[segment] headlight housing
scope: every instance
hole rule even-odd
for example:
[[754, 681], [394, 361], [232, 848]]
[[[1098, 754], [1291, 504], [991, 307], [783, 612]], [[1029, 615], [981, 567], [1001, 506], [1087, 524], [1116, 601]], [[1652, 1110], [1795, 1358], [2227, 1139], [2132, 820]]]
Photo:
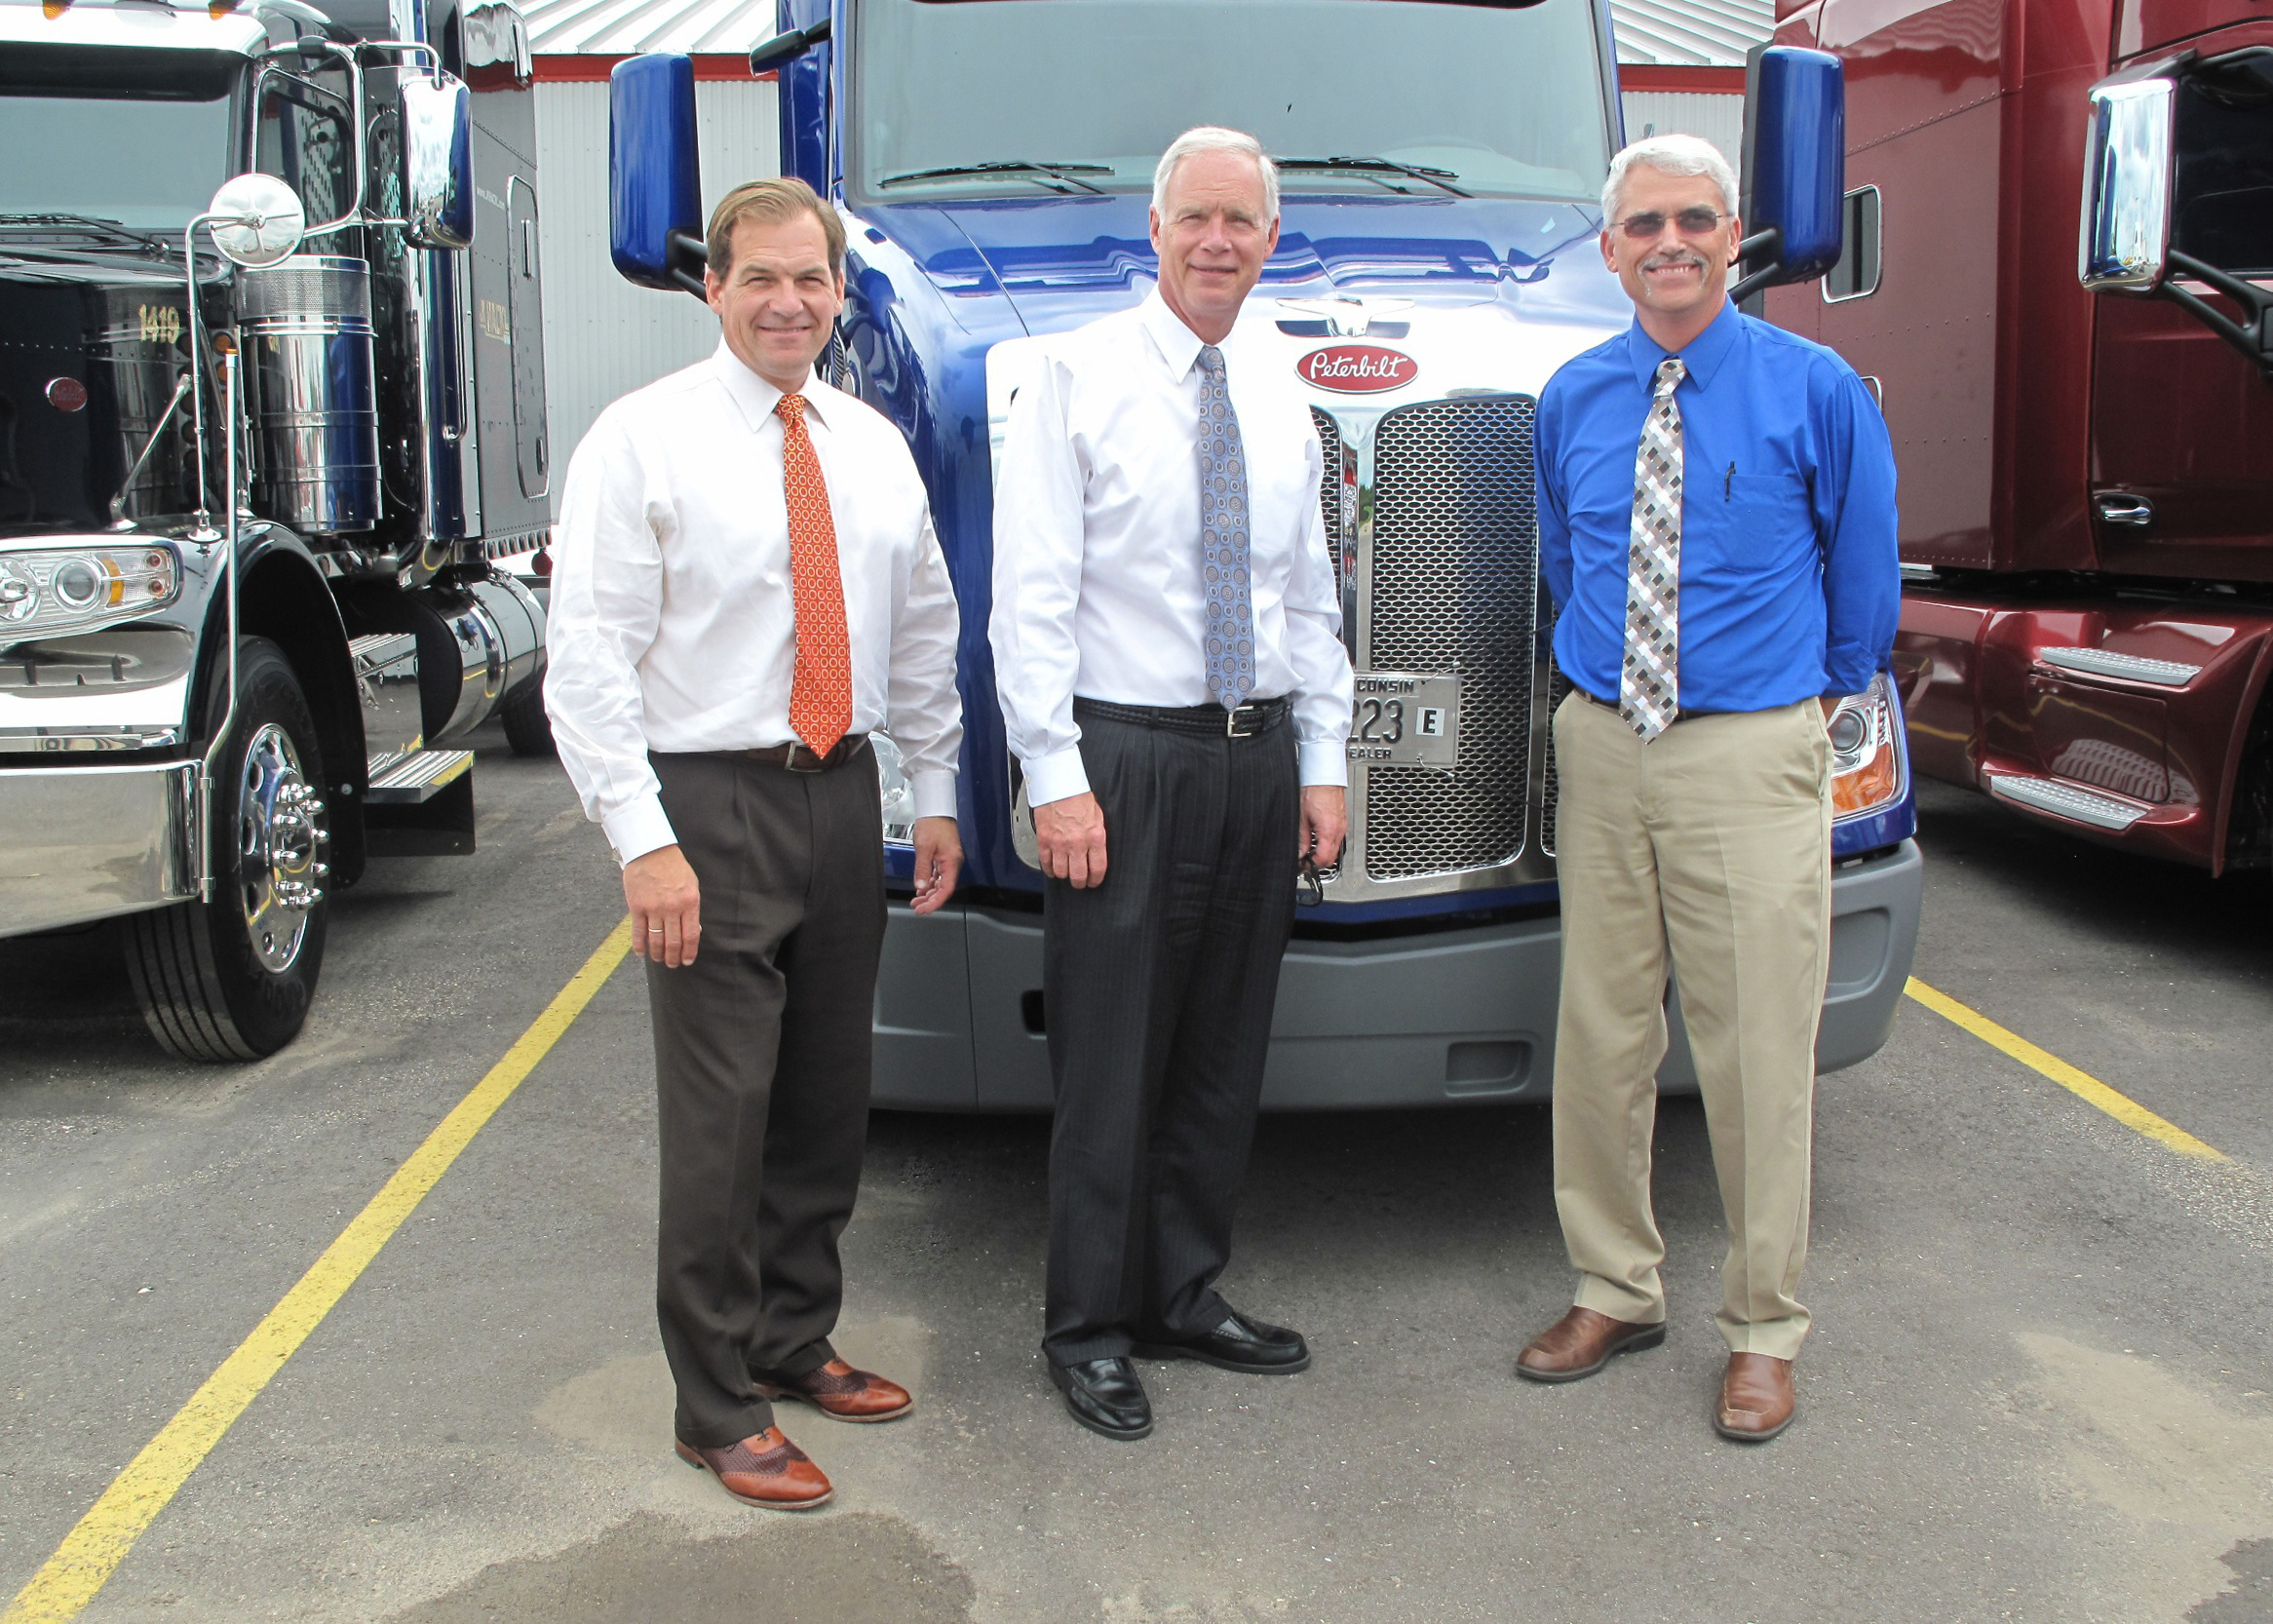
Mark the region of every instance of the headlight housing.
[[881, 839], [888, 845], [912, 846], [912, 827], [916, 817], [912, 785], [907, 775], [904, 752], [887, 733], [879, 730], [868, 735], [880, 782], [882, 807]]
[[1907, 785], [1907, 753], [1894, 691], [1889, 675], [1880, 672], [1864, 693], [1842, 700], [1827, 722], [1832, 750], [1832, 796], [1834, 821], [1878, 811], [1901, 800]]
[[181, 583], [179, 560], [170, 543], [139, 541], [116, 547], [43, 548], [0, 552], [0, 638], [9, 641], [93, 628], [165, 607], [178, 599]]

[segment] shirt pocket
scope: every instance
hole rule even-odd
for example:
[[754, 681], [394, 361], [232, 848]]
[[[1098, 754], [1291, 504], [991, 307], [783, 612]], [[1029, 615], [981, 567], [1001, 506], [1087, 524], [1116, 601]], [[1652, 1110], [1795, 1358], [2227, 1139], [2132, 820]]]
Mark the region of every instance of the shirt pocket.
[[1814, 526], [1811, 494], [1805, 478], [1794, 469], [1763, 474], [1724, 474], [1719, 491], [1704, 490], [1708, 508], [1716, 513], [1723, 546], [1732, 561], [1760, 559], [1781, 553], [1801, 539], [1812, 541]]

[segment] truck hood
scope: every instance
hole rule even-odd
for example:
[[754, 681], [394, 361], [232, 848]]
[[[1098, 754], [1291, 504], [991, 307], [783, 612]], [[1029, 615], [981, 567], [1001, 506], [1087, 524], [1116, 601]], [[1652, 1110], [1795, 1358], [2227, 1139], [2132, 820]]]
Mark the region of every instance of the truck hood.
[[[1631, 313], [1595, 251], [1596, 212], [1578, 205], [1512, 199], [1385, 196], [1378, 199], [1286, 197], [1281, 239], [1253, 297], [1305, 299], [1387, 291], [1435, 304], [1503, 303], [1522, 307], [1527, 318], [1625, 326]], [[873, 242], [894, 241], [952, 306], [967, 300], [1007, 300], [1027, 334], [1076, 326], [1140, 298], [1157, 275], [1143, 196], [873, 205], [857, 212]]]
[[[177, 263], [144, 251], [20, 243], [0, 236], [0, 535], [106, 529], [111, 498], [162, 414], [188, 361], [186, 295]], [[139, 479], [132, 515], [185, 511], [188, 476], [186, 407], [174, 419]]]

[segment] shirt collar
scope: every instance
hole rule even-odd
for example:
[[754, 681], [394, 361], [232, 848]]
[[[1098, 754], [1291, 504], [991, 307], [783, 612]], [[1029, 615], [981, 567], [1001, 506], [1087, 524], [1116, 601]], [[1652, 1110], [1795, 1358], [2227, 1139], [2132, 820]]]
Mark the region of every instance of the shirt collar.
[[1139, 306], [1139, 318], [1175, 376], [1179, 379], [1188, 375], [1205, 343], [1169, 306], [1156, 288]]
[[[1733, 303], [1725, 303], [1711, 325], [1679, 353], [1686, 378], [1701, 389], [1710, 387], [1713, 376], [1742, 335], [1742, 318]], [[1651, 391], [1657, 367], [1671, 352], [1659, 345], [1637, 321], [1628, 330], [1628, 353], [1637, 381], [1645, 392]]]
[[[744, 365], [722, 337], [712, 359], [713, 369], [745, 419], [747, 425], [753, 433], [774, 414], [784, 392]], [[809, 411], [827, 425], [834, 391], [815, 373], [802, 390]]]

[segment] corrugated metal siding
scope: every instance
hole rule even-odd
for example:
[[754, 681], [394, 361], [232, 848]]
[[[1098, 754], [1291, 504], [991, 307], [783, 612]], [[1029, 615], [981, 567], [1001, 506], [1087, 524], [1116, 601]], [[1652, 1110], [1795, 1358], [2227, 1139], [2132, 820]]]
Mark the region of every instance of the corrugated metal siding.
[[776, 33], [776, 0], [532, 0], [524, 8], [533, 50], [539, 55], [587, 53], [627, 54], [655, 51], [742, 55]]
[[[638, 288], [617, 274], [609, 257], [607, 86], [603, 83], [539, 83], [536, 89], [543, 264], [545, 278], [547, 396], [553, 445], [570, 451], [607, 403], [709, 354], [718, 342], [717, 319], [692, 296]], [[775, 88], [771, 82], [719, 82], [696, 84], [705, 213], [724, 192], [744, 180], [779, 173]], [[553, 480], [555, 518], [565, 471]]]
[[1740, 95], [1672, 92], [1637, 91], [1622, 94], [1627, 140], [1636, 141], [1649, 135], [1692, 134], [1713, 142], [1733, 167], [1740, 167], [1745, 98]]
[[1622, 62], [1677, 65], [1742, 66], [1751, 45], [1767, 40], [1774, 26], [1774, 0], [1610, 0], [1617, 59]]

